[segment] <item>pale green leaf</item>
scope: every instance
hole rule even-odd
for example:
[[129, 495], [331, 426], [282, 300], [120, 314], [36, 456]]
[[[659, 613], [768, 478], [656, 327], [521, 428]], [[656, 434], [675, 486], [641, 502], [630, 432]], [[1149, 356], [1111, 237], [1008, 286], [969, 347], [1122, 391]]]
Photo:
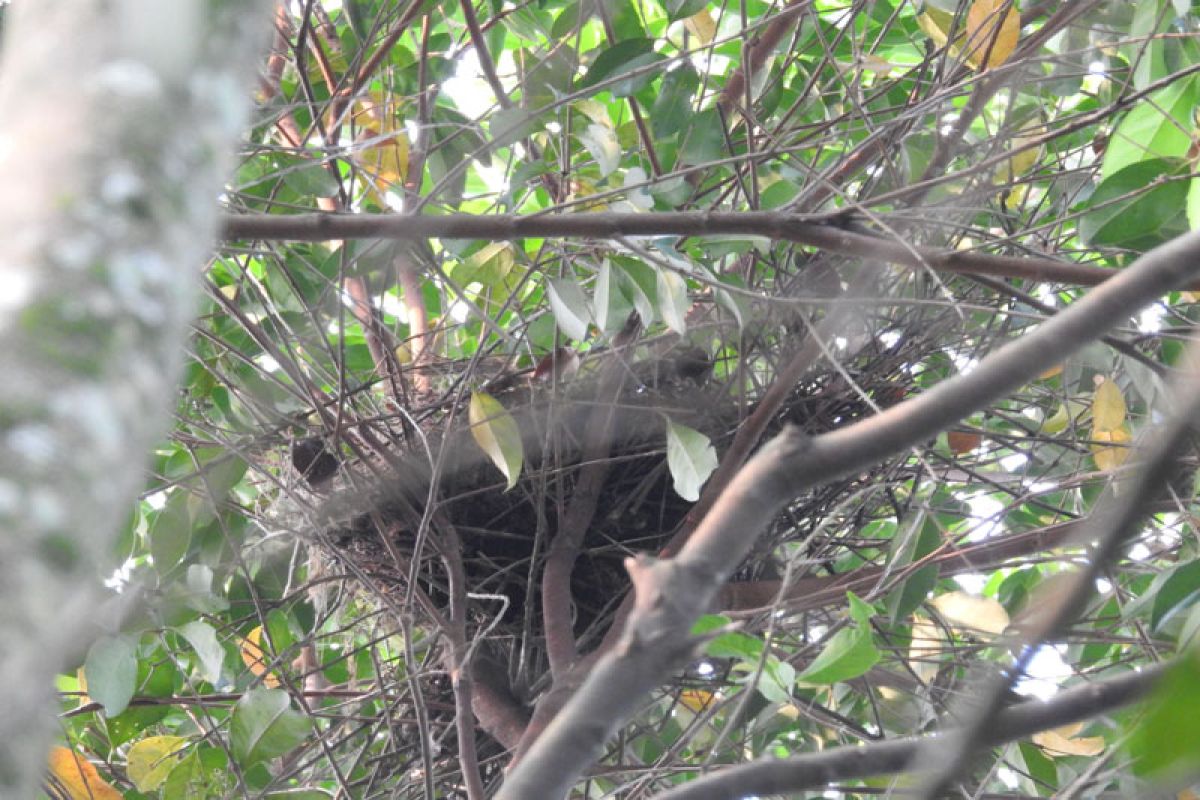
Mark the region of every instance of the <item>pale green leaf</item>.
[[693, 501], [698, 500], [701, 487], [716, 468], [718, 463], [716, 453], [708, 437], [696, 430], [668, 419], [667, 426], [667, 444], [668, 466], [674, 481], [675, 491], [686, 500]]
[[104, 706], [105, 714], [110, 718], [121, 714], [127, 706], [135, 691], [137, 675], [137, 655], [136, 642], [129, 636], [103, 636], [95, 641], [89, 649], [84, 666], [84, 672], [89, 696]]
[[666, 325], [672, 330], [682, 335], [686, 332], [686, 318], [689, 307], [686, 279], [671, 270], [663, 269], [658, 269], [658, 290], [659, 310]]
[[223, 665], [226, 653], [217, 638], [214, 628], [207, 623], [199, 620], [195, 620], [178, 628], [179, 633], [184, 636], [200, 658], [202, 675], [205, 680], [214, 685], [220, 683]]
[[505, 475], [507, 482], [506, 489], [511, 489], [519, 478], [524, 461], [524, 450], [519, 428], [515, 420], [497, 399], [485, 393], [473, 392], [469, 407], [469, 420], [473, 438], [497, 468]]
[[565, 335], [571, 339], [580, 341], [585, 339], [592, 316], [587, 300], [576, 281], [568, 278], [556, 278], [549, 281], [547, 288], [552, 312], [559, 327]]
[[187, 738], [176, 736], [165, 735], [149, 737], [135, 742], [128, 750], [126, 772], [140, 792], [156, 791], [179, 762], [179, 755], [188, 742]]

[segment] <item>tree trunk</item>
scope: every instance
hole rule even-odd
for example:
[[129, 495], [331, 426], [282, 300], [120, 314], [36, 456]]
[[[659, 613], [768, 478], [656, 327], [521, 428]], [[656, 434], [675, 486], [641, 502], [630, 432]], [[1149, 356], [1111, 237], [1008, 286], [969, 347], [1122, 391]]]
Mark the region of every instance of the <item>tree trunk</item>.
[[82, 654], [101, 629], [96, 607], [104, 574], [113, 568], [116, 532], [129, 515], [148, 446], [165, 431], [198, 280], [215, 230], [217, 203], [234, 138], [242, 131], [253, 70], [267, 35], [268, 0], [74, 0], [36, 0], [5, 8], [6, 35], [0, 72], [0, 226], [0, 563], [5, 567], [0, 593], [0, 796], [34, 797], [52, 731], [53, 675]]

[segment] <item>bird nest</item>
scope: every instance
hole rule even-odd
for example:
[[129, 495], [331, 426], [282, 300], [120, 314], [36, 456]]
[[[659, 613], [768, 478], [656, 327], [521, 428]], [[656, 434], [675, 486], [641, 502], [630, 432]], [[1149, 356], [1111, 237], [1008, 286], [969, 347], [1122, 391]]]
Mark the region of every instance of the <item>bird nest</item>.
[[[765, 386], [778, 359], [790, 357], [801, 337], [792, 336], [789, 349], [772, 342], [776, 352], [770, 364], [730, 363], [704, 355], [702, 370], [694, 347], [678, 347], [649, 359], [624, 361], [616, 370], [600, 356], [571, 380], [557, 384], [510, 382], [494, 394], [516, 421], [524, 444], [525, 464], [514, 486], [507, 488], [504, 476], [475, 441], [466, 422], [466, 396], [452, 403], [380, 471], [366, 481], [370, 489], [336, 492], [326, 507], [324, 540], [334, 556], [371, 581], [371, 592], [396, 600], [420, 595], [433, 607], [445, 609], [448, 603], [447, 557], [462, 561], [475, 624], [486, 626], [493, 641], [517, 642], [526, 659], [542, 660], [540, 588], [541, 563], [577, 497], [584, 469], [603, 470], [594, 512], [589, 516], [570, 583], [576, 634], [584, 650], [604, 632], [629, 583], [622, 563], [631, 553], [659, 551], [677, 531], [694, 505], [679, 494], [668, 464], [666, 441], [667, 420], [705, 434], [721, 458], [760, 398], [747, 390], [748, 366], [755, 366], [754, 385]], [[901, 346], [886, 347], [875, 337], [836, 367], [814, 369], [774, 410], [765, 437], [792, 423], [813, 434], [834, 429], [901, 400], [905, 394], [903, 366], [912, 363], [923, 337], [903, 337]], [[871, 477], [862, 474], [800, 497], [784, 512], [737, 574], [743, 580], [777, 576], [780, 558], [795, 558], [794, 543], [806, 540], [836, 513], [862, 521], [877, 513], [868, 502], [845, 508], [843, 500]], [[597, 414], [611, 414], [610, 436], [601, 461], [586, 459], [586, 429]], [[612, 402], [598, 402], [616, 371], [623, 383]], [[814, 564], [822, 563], [821, 541], [812, 541], [805, 552]], [[319, 470], [311, 452], [302, 462]]]
[[[667, 459], [667, 420], [703, 433], [721, 460], [753, 414], [760, 414], [776, 378], [805, 348], [813, 329], [793, 318], [769, 320], [741, 331], [732, 343], [718, 336], [588, 353], [574, 377], [543, 381], [464, 367], [433, 410], [409, 425], [394, 450], [380, 457], [353, 459], [347, 449], [310, 441], [293, 446], [293, 463], [311, 479], [326, 479], [318, 542], [326, 557], [356, 579], [362, 597], [413, 637], [444, 624], [451, 615], [451, 572], [457, 568], [464, 577], [467, 633], [476, 667], [475, 683], [490, 681], [525, 711], [549, 684], [540, 580], [545, 559], [584, 489], [586, 471], [601, 472], [593, 512], [588, 514], [569, 583], [574, 627], [580, 653], [597, 646], [629, 588], [623, 560], [633, 553], [658, 552], [677, 534], [695, 505], [678, 493]], [[789, 424], [815, 435], [844, 426], [897, 403], [915, 391], [920, 366], [946, 360], [944, 347], [962, 321], [949, 305], [915, 304], [905, 309], [866, 310], [828, 342], [781, 401], [772, 403], [760, 443]], [[903, 515], [907, 495], [890, 489], [910, 479], [916, 467], [904, 456], [798, 495], [759, 538], [733, 579], [747, 586], [775, 586], [785, 571], [792, 577], [839, 572], [878, 558], [879, 543], [857, 536], [873, 519]], [[480, 386], [506, 407], [520, 430], [526, 461], [513, 486], [475, 441], [468, 424], [469, 385]], [[439, 770], [455, 771], [454, 696], [448, 677], [437, 665], [419, 680], [431, 734], [440, 742]], [[485, 780], [498, 776], [506, 748], [481, 731], [476, 739]], [[587, 430], [598, 414], [612, 415], [601, 458], [589, 452]], [[416, 741], [414, 723], [396, 723], [392, 741]], [[773, 594], [745, 592], [767, 607]], [[683, 674], [673, 692], [685, 691], [690, 677]]]

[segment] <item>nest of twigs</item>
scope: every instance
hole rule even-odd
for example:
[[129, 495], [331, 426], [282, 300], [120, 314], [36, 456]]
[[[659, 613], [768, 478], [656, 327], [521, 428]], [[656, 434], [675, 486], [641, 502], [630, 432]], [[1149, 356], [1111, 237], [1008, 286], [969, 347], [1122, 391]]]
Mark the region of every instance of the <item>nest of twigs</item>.
[[[623, 386], [611, 408], [600, 408], [601, 383], [612, 376], [602, 353], [573, 378], [560, 384], [511, 382], [496, 395], [520, 425], [527, 461], [516, 486], [506, 490], [504, 477], [473, 440], [466, 425], [465, 393], [422, 431], [422, 442], [398, 453], [369, 491], [345, 494], [329, 504], [327, 538], [339, 557], [373, 579], [375, 590], [406, 595], [410, 579], [436, 606], [445, 607], [448, 589], [444, 564], [446, 527], [453, 528], [471, 593], [478, 596], [476, 622], [489, 624], [493, 640], [518, 643], [526, 658], [540, 659], [539, 565], [573, 500], [583, 465], [584, 431], [593, 414], [608, 412], [614, 416], [602, 485], [571, 580], [576, 632], [586, 643], [605, 628], [628, 583], [622, 560], [634, 552], [657, 552], [675, 533], [694, 504], [677, 494], [666, 460], [666, 418], [699, 431], [710, 439], [720, 458], [759, 399], [746, 390], [748, 372], [759, 386], [769, 385], [771, 371], [796, 350], [804, 335], [786, 330], [760, 344], [757, 359], [745, 350], [740, 363], [726, 363], [693, 346], [675, 346], [655, 357], [623, 363]], [[814, 434], [835, 429], [901, 400], [908, 392], [903, 366], [917, 361], [924, 336], [905, 336], [888, 345], [875, 336], [837, 367], [814, 368], [774, 412], [766, 437], [793, 423]], [[807, 539], [869, 475], [834, 483], [800, 499], [785, 512], [738, 574], [746, 579], [777, 572], [780, 546]], [[839, 511], [867, 519], [876, 508], [860, 505]], [[813, 541], [809, 552], [814, 564], [821, 562], [821, 542]]]
[[[600, 488], [571, 577], [574, 629], [582, 653], [597, 645], [629, 587], [623, 559], [636, 552], [658, 552], [676, 534], [694, 504], [677, 494], [666, 458], [666, 418], [704, 433], [722, 458], [779, 374], [813, 336], [810, 326], [777, 318], [740, 331], [736, 342], [700, 335], [691, 341], [588, 353], [579, 372], [569, 379], [546, 381], [477, 372], [473, 383], [494, 395], [517, 420], [525, 447], [525, 464], [517, 484], [508, 490], [503, 475], [474, 441], [467, 425], [468, 390], [449, 390], [435, 412], [427, 414], [383, 462], [354, 464], [345, 451], [310, 441], [292, 460], [324, 478], [339, 473], [327, 493], [321, 541], [330, 556], [360, 580], [384, 614], [449, 613], [449, 563], [458, 559], [465, 577], [473, 653], [514, 701], [528, 708], [548, 683], [540, 589], [542, 563], [579, 491], [581, 475], [599, 461], [585, 459], [587, 423], [599, 412], [613, 414]], [[914, 391], [913, 365], [927, 362], [961, 321], [946, 304], [862, 312], [857, 334], [831, 343], [772, 411], [761, 443], [790, 423], [815, 435], [846, 425], [899, 402]], [[878, 542], [858, 542], [853, 534], [873, 519], [904, 513], [890, 487], [909, 478], [914, 467], [902, 456], [869, 472], [835, 481], [798, 497], [762, 536], [734, 579], [745, 582], [809, 575], [840, 571], [859, 548], [878, 547]], [[422, 685], [447, 769], [454, 771], [453, 698], [449, 681], [435, 669]], [[502, 765], [505, 748], [481, 733], [478, 747], [486, 776]], [[622, 382], [613, 402], [597, 402], [611, 387], [614, 368]], [[395, 741], [407, 741], [413, 730], [394, 730]], [[938, 293], [946, 287], [927, 287], [917, 293]]]

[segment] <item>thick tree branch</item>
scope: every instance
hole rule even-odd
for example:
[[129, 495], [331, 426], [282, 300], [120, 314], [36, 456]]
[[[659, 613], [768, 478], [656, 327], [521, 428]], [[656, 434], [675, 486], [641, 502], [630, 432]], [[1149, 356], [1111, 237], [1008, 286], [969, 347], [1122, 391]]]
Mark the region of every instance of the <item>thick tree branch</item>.
[[669, 562], [645, 558], [629, 564], [637, 602], [618, 647], [600, 658], [588, 678], [512, 772], [499, 797], [563, 797], [583, 769], [593, 762], [616, 727], [636, 711], [640, 699], [689, 656], [693, 645], [687, 632], [783, 504], [803, 491], [861, 469], [919, 444], [951, 423], [1004, 396], [1174, 286], [1195, 277], [1200, 268], [1200, 233], [1189, 234], [1158, 248], [1054, 318], [985, 358], [973, 371], [946, 381], [920, 396], [853, 425], [811, 439], [792, 428], [767, 444], [736, 476], [681, 551]]
[[[1025, 673], [1034, 654], [1042, 644], [1058, 637], [1083, 609], [1098, 580], [1119, 555], [1130, 535], [1136, 531], [1151, 502], [1161, 495], [1176, 464], [1176, 457], [1190, 442], [1200, 410], [1200, 377], [1194, 369], [1178, 372], [1170, 386], [1166, 407], [1172, 414], [1164, 423], [1144, 430], [1132, 455], [1138, 468], [1120, 482], [1120, 493], [1110, 483], [1092, 515], [1089, 537], [1094, 543], [1085, 565], [1065, 576], [1052, 599], [1044, 604], [1007, 643], [1018, 656], [1006, 671], [972, 693], [972, 716], [952, 745], [929, 759], [937, 768], [925, 789], [924, 797], [937, 798], [962, 771], [965, 760], [986, 741], [993, 718], [1002, 704], [1007, 689]], [[1193, 341], [1183, 363], [1195, 365], [1200, 354], [1200, 343]]]
[[561, 238], [570, 237], [608, 239], [633, 236], [695, 236], [741, 234], [785, 240], [839, 254], [950, 273], [966, 273], [1089, 286], [1099, 285], [1116, 274], [1114, 270], [1045, 258], [1028, 258], [913, 246], [908, 243], [847, 230], [819, 216], [808, 217], [776, 212], [668, 212], [660, 213], [594, 213], [516, 216], [455, 214], [446, 216], [306, 214], [294, 215], [229, 215], [223, 219], [222, 232], [226, 240], [252, 239], [311, 241], [368, 238], [385, 238], [411, 240], [433, 238], [482, 239]]

